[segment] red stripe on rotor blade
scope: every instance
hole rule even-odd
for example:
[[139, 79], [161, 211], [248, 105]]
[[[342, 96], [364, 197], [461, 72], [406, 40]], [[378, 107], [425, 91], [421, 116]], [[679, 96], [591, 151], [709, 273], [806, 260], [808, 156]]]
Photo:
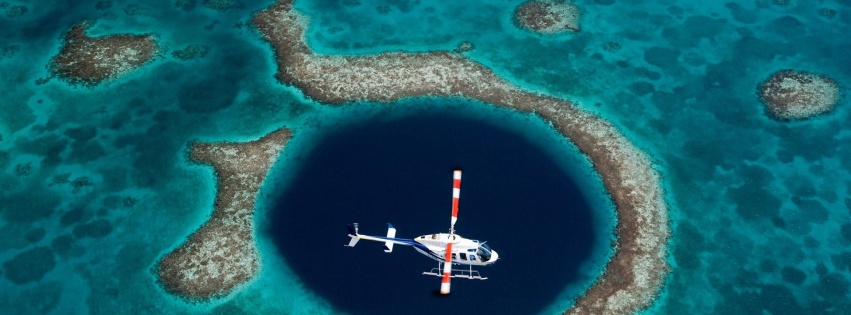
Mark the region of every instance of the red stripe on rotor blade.
[[453, 198], [452, 205], [452, 217], [456, 217], [457, 219], [458, 209], [459, 199], [457, 198]]
[[452, 217], [457, 219], [458, 206], [459, 200], [459, 196], [461, 180], [460, 178], [461, 172], [460, 170], [455, 170], [453, 176], [453, 190], [452, 213]]
[[444, 273], [442, 279], [442, 283], [449, 283], [450, 281], [450, 274], [448, 273]]

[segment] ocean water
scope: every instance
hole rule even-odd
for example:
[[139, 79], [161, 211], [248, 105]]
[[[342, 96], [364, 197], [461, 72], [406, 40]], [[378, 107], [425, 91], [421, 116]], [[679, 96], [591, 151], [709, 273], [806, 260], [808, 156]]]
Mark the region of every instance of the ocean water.
[[[480, 112], [493, 111], [483, 104], [464, 104], [459, 100], [412, 100], [398, 105], [404, 113], [381, 119], [359, 118], [317, 130], [316, 146], [305, 153], [298, 167], [281, 170], [289, 184], [273, 191], [282, 191], [271, 203], [266, 218], [268, 226], [259, 233], [271, 238], [287, 262], [308, 287], [342, 310], [356, 314], [428, 314], [441, 311], [528, 314], [540, 312], [562, 294], [576, 298], [599, 273], [611, 250], [613, 219], [599, 193], [583, 191], [579, 185], [601, 188], [600, 181], [581, 167], [588, 167], [577, 152], [554, 152], [545, 148], [566, 145], [541, 121], [499, 110], [484, 121]], [[419, 275], [436, 267], [438, 263], [409, 248], [397, 245], [391, 255], [383, 253], [382, 244], [362, 241], [353, 249], [341, 246], [347, 242], [344, 225], [359, 221], [362, 234], [384, 236], [389, 221], [397, 228], [397, 237], [412, 238], [422, 235], [447, 232], [451, 201], [452, 171], [455, 167], [463, 169], [461, 202], [456, 232], [465, 237], [485, 241], [501, 255], [494, 266], [473, 268], [490, 279], [486, 281], [455, 279], [452, 293], [448, 298], [437, 294], [440, 278]], [[385, 112], [392, 109], [377, 107], [373, 111]]]
[[[312, 170], [310, 154], [320, 154], [334, 138], [359, 136], [337, 132], [343, 127], [364, 131], [405, 122], [432, 127], [448, 121], [467, 121], [471, 132], [521, 135], [511, 142], [540, 149], [561, 172], [550, 181], [576, 180], [599, 226], [604, 227], [614, 211], [592, 173], [567, 142], [558, 140], [540, 121], [461, 100], [411, 100], [395, 105], [353, 104], [333, 108], [305, 99], [298, 90], [275, 83], [271, 49], [245, 24], [253, 12], [270, 5], [271, 1], [240, 1], [237, 8], [219, 12], [193, 0], [194, 7], [178, 7], [175, 1], [111, 1], [108, 9], [97, 9], [97, 1], [5, 1], [11, 6], [24, 6], [27, 11], [17, 17], [0, 8], [0, 260], [0, 309], [11, 314], [125, 313], [364, 313], [331, 293], [320, 294], [322, 282], [301, 272], [311, 264], [301, 264], [286, 252], [287, 245], [272, 237], [277, 203]], [[580, 33], [544, 37], [515, 28], [510, 13], [521, 1], [323, 1], [299, 0], [295, 6], [312, 18], [307, 40], [315, 51], [328, 54], [363, 54], [394, 50], [423, 51], [453, 48], [465, 40], [476, 45], [468, 56], [524, 88], [569, 99], [612, 122], [652, 158], [663, 177], [673, 233], [669, 245], [671, 273], [658, 299], [644, 314], [851, 314], [851, 143], [849, 99], [851, 6], [847, 1], [755, 0], [704, 2], [677, 0], [575, 0], [583, 15]], [[215, 187], [212, 169], [187, 161], [187, 141], [246, 141], [285, 125], [298, 133], [273, 169], [257, 205], [258, 240], [263, 268], [256, 278], [226, 297], [205, 303], [189, 303], [162, 291], [152, 272], [158, 258], [181, 243], [211, 215]], [[395, 223], [401, 237], [445, 230], [449, 164], [428, 172], [434, 176], [397, 185], [402, 190], [432, 184], [435, 198], [420, 196], [436, 213], [417, 221], [364, 210], [330, 223], [328, 233], [317, 236], [349, 259], [364, 259], [377, 269], [370, 278], [415, 279], [403, 284], [420, 304], [451, 303], [505, 281], [528, 281], [506, 265], [534, 263], [499, 249], [519, 246], [490, 229], [475, 210], [477, 181], [474, 162], [467, 163], [458, 231], [490, 242], [507, 260], [481, 271], [492, 279], [474, 283], [453, 282], [453, 296], [443, 301], [429, 295], [437, 283], [417, 273], [432, 266], [426, 258], [400, 247], [388, 256], [370, 243], [347, 249], [344, 224], [357, 219], [363, 231], [381, 235], [386, 221]], [[208, 56], [184, 62], [167, 54], [134, 73], [91, 89], [72, 87], [56, 79], [39, 86], [34, 81], [47, 76], [46, 65], [58, 51], [63, 31], [84, 19], [97, 19], [91, 34], [151, 32], [170, 51], [192, 44], [210, 46]], [[777, 122], [766, 117], [755, 87], [775, 71], [788, 68], [825, 74], [838, 82], [844, 94], [833, 113], [801, 122]], [[514, 298], [531, 301], [518, 310], [551, 314], [564, 309], [589, 280], [581, 278], [549, 289], [548, 298], [524, 297], [518, 288]], [[434, 103], [462, 107], [470, 111], [444, 115]], [[600, 264], [592, 258], [575, 270], [587, 276]]]

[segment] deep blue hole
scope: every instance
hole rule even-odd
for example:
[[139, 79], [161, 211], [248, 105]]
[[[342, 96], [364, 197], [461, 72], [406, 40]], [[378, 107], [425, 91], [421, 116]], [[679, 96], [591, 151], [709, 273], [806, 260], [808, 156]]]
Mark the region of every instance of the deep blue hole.
[[[273, 204], [268, 233], [291, 267], [309, 288], [341, 310], [356, 314], [432, 314], [449, 311], [458, 314], [529, 314], [539, 312], [554, 301], [567, 285], [580, 280], [579, 267], [590, 258], [597, 241], [592, 211], [574, 180], [543, 150], [517, 134], [495, 125], [448, 113], [402, 118], [386, 122], [361, 122], [323, 136], [297, 171], [287, 188]], [[441, 278], [421, 275], [439, 264], [409, 247], [396, 246], [392, 254], [383, 253], [382, 243], [362, 241], [354, 248], [343, 247], [349, 241], [345, 225], [358, 221], [361, 234], [385, 236], [388, 221], [398, 229], [397, 237], [412, 238], [422, 235], [449, 231], [452, 171], [455, 167], [463, 169], [463, 175], [457, 233], [467, 238], [485, 241], [500, 254], [500, 261], [492, 266], [474, 268], [489, 280], [452, 279], [452, 293], [447, 297], [437, 296]]]

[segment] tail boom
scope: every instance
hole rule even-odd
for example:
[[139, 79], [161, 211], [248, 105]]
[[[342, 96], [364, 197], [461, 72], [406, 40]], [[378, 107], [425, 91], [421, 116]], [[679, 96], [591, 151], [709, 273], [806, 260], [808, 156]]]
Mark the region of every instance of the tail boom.
[[388, 253], [392, 252], [394, 244], [399, 244], [407, 246], [411, 246], [414, 240], [395, 238], [396, 230], [389, 222], [388, 225], [387, 237], [365, 235], [359, 234], [357, 230], [357, 224], [356, 222], [353, 228], [352, 225], [347, 225], [349, 232], [348, 236], [351, 238], [349, 243], [344, 246], [350, 247], [354, 247], [357, 242], [361, 240], [384, 242], [384, 251]]

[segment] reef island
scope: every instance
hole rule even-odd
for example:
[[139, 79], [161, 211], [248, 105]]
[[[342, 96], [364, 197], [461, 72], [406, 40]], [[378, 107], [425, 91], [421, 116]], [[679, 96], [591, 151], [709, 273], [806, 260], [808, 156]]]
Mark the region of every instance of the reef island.
[[120, 34], [97, 37], [90, 37], [86, 33], [92, 22], [84, 22], [73, 26], [65, 35], [64, 42], [59, 52], [52, 60], [48, 67], [52, 74], [67, 82], [92, 87], [104, 81], [114, 79], [141, 67], [152, 60], [158, 53], [159, 46], [153, 36], [148, 34], [140, 35]]
[[551, 34], [569, 32], [576, 32], [580, 31], [579, 19], [580, 17], [580, 9], [576, 6], [570, 3], [564, 1], [550, 0], [532, 0], [524, 3], [517, 8], [514, 13], [514, 23], [521, 28], [543, 34]]
[[783, 70], [773, 74], [759, 86], [759, 94], [769, 116], [777, 120], [797, 120], [806, 119], [832, 111], [839, 99], [839, 87], [835, 81], [827, 77], [815, 74], [790, 70]]
[[[603, 273], [565, 314], [627, 314], [647, 307], [657, 295], [669, 269], [666, 259], [666, 245], [670, 234], [667, 209], [658, 173], [647, 156], [633, 145], [611, 123], [580, 109], [568, 101], [524, 90], [504, 80], [488, 68], [457, 53], [446, 51], [419, 53], [392, 52], [361, 56], [332, 56], [315, 54], [307, 45], [304, 38], [309, 19], [293, 9], [292, 0], [279, 0], [276, 4], [256, 14], [251, 22], [273, 49], [278, 67], [277, 80], [300, 89], [307, 97], [324, 104], [341, 104], [363, 101], [393, 102], [407, 97], [428, 96], [468, 98], [524, 113], [531, 113], [552, 124], [553, 128], [574, 144], [585, 154], [599, 174], [617, 209], [616, 242], [614, 252]], [[260, 183], [290, 134], [277, 131], [253, 143], [192, 146], [193, 158], [214, 165], [218, 186], [213, 217], [185, 242], [162, 260], [158, 267], [162, 282], [170, 292], [194, 299], [205, 299], [225, 294], [257, 273], [257, 263], [247, 261], [257, 258], [252, 221], [253, 207]]]
[[214, 168], [217, 181], [217, 193], [214, 205], [215, 209], [211, 218], [183, 244], [164, 257], [158, 265], [157, 272], [160, 281], [166, 289], [190, 300], [202, 300], [224, 295], [254, 276], [259, 269], [259, 257], [254, 238], [254, 212], [256, 196], [268, 171], [291, 136], [291, 132], [286, 129], [280, 129], [254, 141], [243, 143], [194, 143], [190, 145], [190, 159], [198, 163], [210, 165]]

